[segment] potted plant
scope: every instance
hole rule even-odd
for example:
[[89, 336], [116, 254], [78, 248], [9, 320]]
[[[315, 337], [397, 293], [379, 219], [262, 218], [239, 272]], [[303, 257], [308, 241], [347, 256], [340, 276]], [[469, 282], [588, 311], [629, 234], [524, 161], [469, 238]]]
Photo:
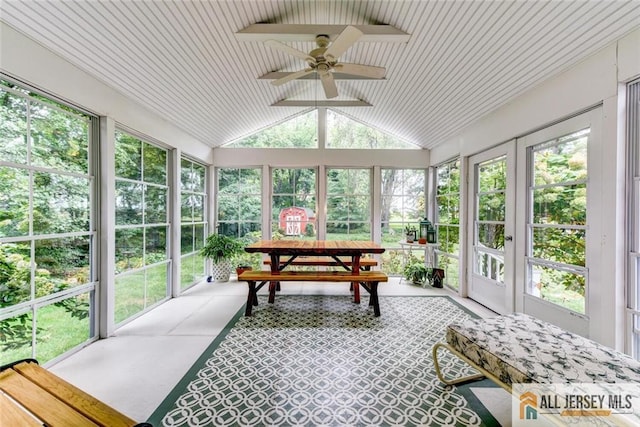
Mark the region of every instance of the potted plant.
[[253, 268], [249, 265], [243, 263], [236, 265], [236, 273], [238, 277], [245, 271], [249, 271]]
[[240, 239], [220, 234], [210, 234], [207, 238], [203, 247], [200, 252], [203, 256], [212, 260], [212, 274], [208, 280], [225, 282], [229, 280], [232, 269], [232, 259], [243, 251], [244, 245]]
[[425, 284], [426, 280], [428, 279], [430, 270], [425, 265], [423, 261], [416, 260], [407, 264], [404, 268], [404, 275], [406, 279], [410, 281], [414, 284], [421, 285]]
[[416, 235], [416, 228], [413, 226], [406, 225], [405, 228], [406, 242], [408, 243], [412, 243], [415, 241]]

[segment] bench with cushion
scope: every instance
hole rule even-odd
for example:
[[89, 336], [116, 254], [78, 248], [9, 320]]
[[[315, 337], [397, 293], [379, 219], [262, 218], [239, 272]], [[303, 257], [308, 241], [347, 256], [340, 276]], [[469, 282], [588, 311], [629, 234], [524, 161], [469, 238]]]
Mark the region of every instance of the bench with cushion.
[[373, 306], [375, 317], [380, 315], [377, 287], [378, 283], [388, 281], [387, 275], [378, 271], [363, 271], [355, 273], [348, 271], [322, 271], [318, 272], [284, 271], [277, 272], [265, 271], [245, 271], [239, 277], [239, 281], [247, 281], [249, 289], [245, 314], [247, 316], [251, 316], [252, 307], [258, 305], [257, 293], [266, 283], [270, 283], [269, 292], [269, 303], [274, 303], [276, 287], [275, 283], [290, 281], [317, 282], [353, 282], [362, 285], [370, 294], [369, 306]]
[[2, 426], [48, 426], [52, 427], [83, 426], [130, 427], [134, 426], [143, 427], [152, 427], [147, 423], [138, 423], [38, 365], [34, 359], [27, 359], [0, 367], [0, 421]]
[[[484, 319], [473, 319], [448, 325], [446, 332], [446, 343], [437, 343], [433, 349], [433, 356], [436, 372], [440, 380], [447, 385], [451, 385], [484, 377], [489, 378], [510, 392], [513, 383], [640, 383], [640, 362], [622, 353], [538, 319], [521, 313], [513, 314]], [[445, 379], [438, 364], [437, 355], [438, 348], [445, 348], [478, 370], [481, 374], [454, 379]]]

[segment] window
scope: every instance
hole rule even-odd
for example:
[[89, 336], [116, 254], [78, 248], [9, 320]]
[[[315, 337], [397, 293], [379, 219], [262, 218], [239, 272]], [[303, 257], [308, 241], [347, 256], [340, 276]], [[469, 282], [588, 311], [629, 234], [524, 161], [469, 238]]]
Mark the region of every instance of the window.
[[187, 159], [183, 158], [181, 162], [181, 262], [181, 281], [180, 286], [182, 290], [195, 283], [205, 276], [205, 259], [199, 253], [208, 231], [207, 221], [206, 167]]
[[[217, 232], [225, 235], [243, 238], [248, 242], [260, 240], [262, 236], [262, 168], [218, 168], [217, 173]], [[259, 254], [241, 253], [235, 261], [239, 264], [251, 266], [256, 269], [261, 269], [261, 258]]]
[[381, 244], [387, 249], [382, 256], [382, 270], [388, 274], [402, 274], [404, 259], [404, 255], [400, 248], [399, 242], [405, 238], [405, 226], [419, 227], [419, 221], [426, 215], [425, 199], [426, 169], [381, 169], [381, 211], [380, 216], [382, 235]]
[[327, 240], [371, 240], [371, 169], [345, 169], [329, 168], [327, 174]]
[[640, 80], [628, 85], [628, 125], [627, 133], [628, 149], [627, 153], [629, 176], [629, 186], [631, 193], [629, 206], [628, 239], [629, 254], [628, 263], [628, 306], [632, 317], [631, 348], [631, 354], [640, 361]]
[[218, 182], [217, 199], [217, 221], [218, 233], [230, 236], [239, 237], [250, 235], [256, 239], [261, 239], [262, 193], [261, 168], [244, 169], [218, 168], [217, 173]]
[[170, 264], [168, 246], [169, 233], [168, 212], [168, 151], [117, 130], [115, 149], [116, 189], [115, 210], [116, 238], [115, 322], [120, 323], [144, 311], [167, 297], [170, 277], [169, 270]]
[[356, 149], [419, 149], [419, 147], [405, 142], [398, 138], [385, 133], [349, 118], [332, 110], [327, 110], [326, 120], [327, 136], [326, 148], [333, 148]]
[[586, 256], [586, 240], [587, 220], [586, 216], [587, 198], [587, 147], [590, 129], [584, 129], [565, 136], [530, 147], [528, 152], [529, 170], [529, 198], [531, 205], [528, 210], [527, 231], [527, 264], [529, 281], [526, 293], [581, 314], [586, 314], [585, 297], [587, 283]]
[[[419, 147], [404, 141], [399, 138], [386, 133], [354, 120], [330, 109], [321, 108], [312, 110], [301, 114], [249, 136], [228, 144], [224, 147], [235, 148], [319, 148], [318, 130], [321, 123], [326, 123], [326, 148], [337, 149], [419, 149]], [[321, 118], [326, 110], [326, 121]]]
[[224, 147], [235, 148], [318, 148], [317, 131], [317, 110], [313, 110], [302, 114], [281, 123], [265, 129], [250, 136], [229, 144]]
[[438, 267], [445, 270], [445, 284], [455, 289], [459, 289], [459, 258], [460, 250], [459, 243], [460, 221], [460, 160], [457, 159], [440, 165], [435, 168], [436, 180], [436, 210], [437, 214], [434, 222], [437, 230], [437, 240], [439, 244], [437, 249], [438, 259]]
[[95, 248], [94, 169], [90, 153], [96, 142], [94, 137], [98, 119], [6, 81], [0, 81], [0, 295], [0, 364], [32, 356], [43, 364], [84, 343], [95, 336]]
[[317, 232], [316, 209], [317, 204], [316, 185], [316, 169], [274, 168], [271, 173], [272, 185], [272, 238], [297, 238], [316, 239]]

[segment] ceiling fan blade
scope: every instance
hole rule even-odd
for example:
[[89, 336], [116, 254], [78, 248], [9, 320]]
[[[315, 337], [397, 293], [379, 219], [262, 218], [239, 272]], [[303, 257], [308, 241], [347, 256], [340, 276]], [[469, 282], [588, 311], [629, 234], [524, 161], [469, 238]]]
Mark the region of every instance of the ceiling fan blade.
[[334, 66], [336, 71], [342, 73], [362, 76], [371, 78], [376, 79], [383, 79], [387, 70], [383, 67], [369, 66], [357, 64], [345, 63], [339, 63]]
[[309, 68], [295, 72], [292, 73], [286, 76], [276, 80], [272, 81], [271, 84], [275, 86], [279, 86], [293, 80], [304, 76], [313, 72], [315, 70], [312, 68]]
[[327, 49], [324, 54], [325, 57], [330, 57], [336, 59], [362, 37], [363, 33], [355, 27], [351, 26], [347, 26], [342, 32], [335, 40]]
[[308, 54], [304, 52], [298, 50], [278, 41], [274, 40], [268, 40], [264, 42], [268, 46], [272, 48], [302, 59], [310, 63], [310, 64], [315, 63], [315, 59]]
[[328, 72], [321, 73], [320, 76], [323, 88], [327, 99], [336, 98], [338, 95], [337, 87], [334, 79], [332, 73], [327, 71]]

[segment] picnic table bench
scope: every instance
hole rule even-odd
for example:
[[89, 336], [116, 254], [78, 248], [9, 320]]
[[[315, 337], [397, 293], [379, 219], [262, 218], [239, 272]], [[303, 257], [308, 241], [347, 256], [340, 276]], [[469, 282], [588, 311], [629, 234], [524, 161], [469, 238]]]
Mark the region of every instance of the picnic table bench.
[[[337, 260], [333, 258], [312, 256], [309, 257], [305, 256], [299, 256], [292, 259], [288, 257], [279, 259], [280, 267], [287, 266], [336, 266], [351, 267], [352, 263], [351, 259], [346, 257], [339, 257]], [[365, 271], [371, 269], [371, 267], [378, 265], [377, 260], [370, 258], [360, 258], [360, 268]], [[266, 265], [271, 265], [271, 259], [266, 259], [262, 262]]]
[[[323, 267], [335, 267], [340, 266], [351, 272], [352, 268], [352, 259], [349, 257], [333, 257], [302, 256], [279, 258], [279, 265], [278, 269], [281, 270], [288, 266]], [[379, 265], [376, 260], [371, 258], [361, 258], [359, 262], [361, 271], [370, 271], [372, 267]], [[351, 282], [350, 289], [354, 294], [354, 303], [360, 304], [360, 297], [359, 286], [357, 282]], [[271, 259], [266, 259], [262, 263], [270, 266], [272, 263]], [[280, 291], [280, 284], [276, 281], [276, 291]]]
[[122, 427], [151, 427], [150, 423], [138, 423], [130, 418], [69, 383], [39, 365], [35, 359], [26, 359], [0, 367], [0, 420], [2, 426], [34, 426], [63, 427], [72, 426], [76, 427], [89, 426]]
[[252, 307], [258, 305], [257, 293], [266, 283], [270, 283], [268, 303], [275, 303], [276, 282], [296, 281], [311, 282], [352, 282], [362, 286], [370, 295], [369, 306], [373, 306], [375, 317], [380, 316], [380, 312], [377, 287], [379, 282], [388, 282], [387, 275], [379, 271], [361, 271], [357, 272], [347, 271], [315, 271], [311, 272], [293, 271], [245, 271], [239, 277], [239, 281], [247, 281], [249, 289], [245, 312], [245, 316], [251, 316], [252, 311]]

